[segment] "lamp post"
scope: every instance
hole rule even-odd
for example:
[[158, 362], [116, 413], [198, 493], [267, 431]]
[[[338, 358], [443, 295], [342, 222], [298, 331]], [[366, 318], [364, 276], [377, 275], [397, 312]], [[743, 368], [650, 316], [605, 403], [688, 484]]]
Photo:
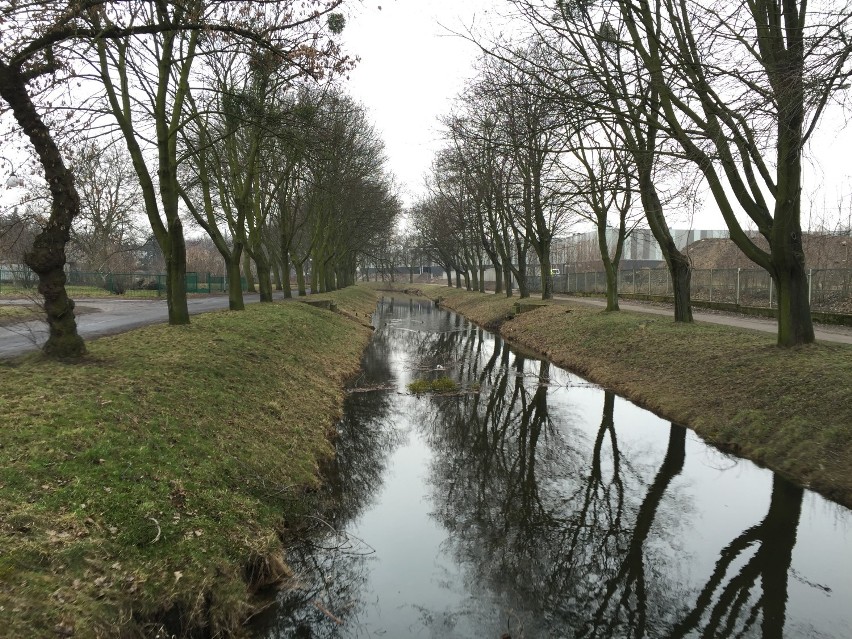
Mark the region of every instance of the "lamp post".
[[847, 265], [848, 267], [849, 259], [849, 246], [847, 241], [843, 240], [842, 242], [841, 240], [841, 244], [845, 249], [845, 254], [844, 261]]
[[0, 160], [1, 160], [9, 164], [11, 171], [9, 176], [4, 183], [6, 189], [12, 189], [18, 187], [24, 186], [23, 180], [16, 175], [15, 168], [15, 164], [8, 158], [4, 156], [0, 156]]

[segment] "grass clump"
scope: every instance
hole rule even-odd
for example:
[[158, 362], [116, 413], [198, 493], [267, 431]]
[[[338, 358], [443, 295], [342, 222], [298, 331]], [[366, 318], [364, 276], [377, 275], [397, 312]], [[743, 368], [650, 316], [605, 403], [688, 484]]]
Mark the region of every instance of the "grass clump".
[[852, 346], [825, 342], [792, 349], [777, 348], [773, 334], [711, 324], [677, 324], [669, 317], [627, 312], [607, 313], [590, 306], [558, 300], [505, 322], [511, 300], [497, 296], [436, 287], [423, 290], [427, 295], [443, 297], [443, 304], [482, 325], [502, 324], [500, 330], [505, 337], [628, 398], [670, 420], [689, 426], [710, 442], [765, 465], [850, 507], [852, 502]]
[[44, 312], [35, 305], [0, 305], [0, 326], [4, 326], [17, 323], [43, 318]]
[[439, 394], [457, 392], [461, 389], [457, 382], [449, 377], [444, 376], [432, 380], [424, 379], [416, 380], [408, 384], [409, 391], [415, 394], [435, 393]]
[[[5, 611], [3, 637], [127, 636], [169, 634], [203, 628], [206, 637], [233, 634], [250, 611], [253, 592], [287, 574], [280, 559], [287, 530], [308, 507], [306, 497], [318, 484], [318, 462], [330, 453], [329, 428], [341, 410], [344, 380], [356, 372], [370, 330], [341, 315], [297, 303], [251, 305], [244, 311], [210, 313], [194, 317], [191, 326], [158, 325], [89, 343], [86, 361], [73, 365], [46, 361], [36, 354], [4, 364], [0, 408], [4, 417], [0, 437], [0, 610]], [[373, 293], [363, 290], [352, 297], [364, 301]]]

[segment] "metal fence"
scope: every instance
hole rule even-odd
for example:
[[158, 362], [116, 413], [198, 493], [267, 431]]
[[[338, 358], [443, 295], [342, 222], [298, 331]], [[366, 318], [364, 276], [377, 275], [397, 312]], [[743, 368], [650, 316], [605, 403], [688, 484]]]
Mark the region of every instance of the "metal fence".
[[[777, 308], [777, 292], [768, 273], [761, 269], [694, 269], [691, 275], [691, 299], [698, 301], [728, 303], [746, 306]], [[810, 301], [813, 311], [852, 313], [852, 269], [811, 269], [808, 273]], [[672, 295], [671, 279], [667, 269], [643, 269], [619, 270], [619, 293], [664, 297]], [[555, 292], [567, 294], [606, 294], [606, 277], [604, 271], [594, 272], [564, 273], [553, 276]], [[541, 292], [540, 277], [528, 277], [531, 292]]]
[[[109, 273], [68, 271], [66, 275], [66, 286], [71, 294], [84, 296], [87, 291], [93, 293], [106, 292], [114, 294], [143, 297], [164, 295], [166, 288], [167, 278], [166, 274], [142, 273]], [[19, 269], [0, 268], [0, 295], [32, 295], [37, 293], [38, 277], [31, 270], [23, 268]], [[205, 273], [187, 272], [185, 281], [188, 293], [220, 293], [227, 292], [227, 281], [224, 276]], [[244, 278], [242, 282], [245, 291], [246, 285]]]

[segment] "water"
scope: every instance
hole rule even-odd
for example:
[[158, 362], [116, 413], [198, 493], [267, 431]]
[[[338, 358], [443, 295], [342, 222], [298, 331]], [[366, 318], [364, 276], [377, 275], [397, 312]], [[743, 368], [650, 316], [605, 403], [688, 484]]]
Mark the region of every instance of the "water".
[[[512, 350], [499, 338], [425, 302], [387, 298], [375, 314], [376, 333], [364, 359], [364, 373], [347, 401], [329, 484], [339, 506], [325, 517], [312, 520], [315, 533], [287, 556], [300, 575], [300, 586], [280, 595], [278, 608], [259, 634], [264, 637], [432, 637], [436, 638], [651, 637], [852, 637], [852, 518], [847, 510], [750, 463], [709, 448], [697, 436], [548, 363]], [[450, 375], [463, 389], [455, 397], [412, 396], [405, 389], [410, 380]]]

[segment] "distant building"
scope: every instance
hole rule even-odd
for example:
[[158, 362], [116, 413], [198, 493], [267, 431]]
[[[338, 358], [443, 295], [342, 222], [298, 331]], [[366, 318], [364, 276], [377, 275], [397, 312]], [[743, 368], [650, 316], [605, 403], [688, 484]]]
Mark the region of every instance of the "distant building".
[[[553, 265], [563, 265], [567, 268], [601, 262], [597, 231], [591, 231], [554, 239], [551, 253]], [[644, 267], [658, 264], [664, 260], [661, 250], [650, 229], [637, 228], [633, 230], [625, 240], [621, 268]], [[678, 249], [682, 250], [690, 244], [698, 240], [708, 238], [729, 238], [729, 230], [683, 229], [676, 229], [671, 231], [673, 238]], [[612, 255], [617, 239], [617, 229], [609, 229], [607, 235], [607, 244]]]

